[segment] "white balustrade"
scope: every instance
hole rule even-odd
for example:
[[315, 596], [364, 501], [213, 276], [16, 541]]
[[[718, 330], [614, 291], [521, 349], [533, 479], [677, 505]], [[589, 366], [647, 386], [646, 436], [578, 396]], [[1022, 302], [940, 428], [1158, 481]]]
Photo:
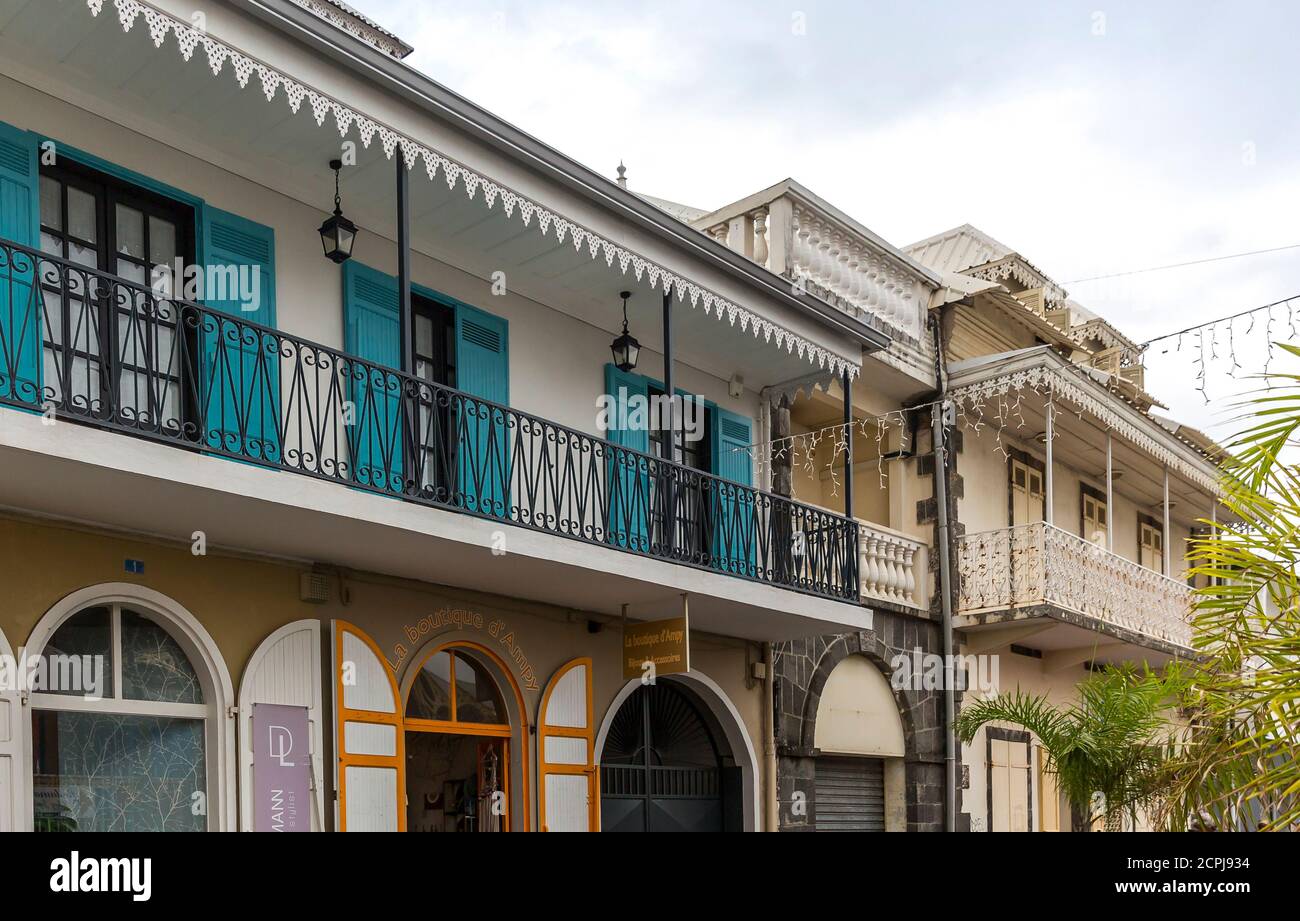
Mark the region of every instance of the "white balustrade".
[[922, 584], [924, 573], [918, 575], [917, 569], [923, 562], [925, 545], [921, 542], [871, 524], [860, 523], [860, 582], [862, 599], [869, 601], [883, 601], [911, 607], [923, 607], [926, 601], [918, 595], [918, 586]]
[[965, 614], [1049, 604], [1091, 617], [1116, 626], [1190, 649], [1192, 640], [1190, 619], [1192, 588], [1053, 526], [1039, 523], [963, 536], [958, 542], [958, 567], [960, 575], [959, 613]]

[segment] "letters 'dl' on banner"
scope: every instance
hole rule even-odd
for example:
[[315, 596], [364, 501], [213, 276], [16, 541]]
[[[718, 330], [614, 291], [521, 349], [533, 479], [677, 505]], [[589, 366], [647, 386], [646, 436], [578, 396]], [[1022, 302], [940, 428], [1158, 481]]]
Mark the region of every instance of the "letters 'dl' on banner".
[[311, 759], [308, 708], [259, 703], [254, 705], [252, 722], [253, 726], [254, 827], [255, 831], [286, 832], [309, 832], [311, 821]]

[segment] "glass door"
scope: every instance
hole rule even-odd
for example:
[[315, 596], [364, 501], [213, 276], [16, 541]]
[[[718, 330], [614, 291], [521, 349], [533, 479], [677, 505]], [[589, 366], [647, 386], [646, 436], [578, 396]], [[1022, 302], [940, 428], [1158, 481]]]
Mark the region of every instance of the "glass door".
[[[44, 381], [60, 412], [164, 434], [177, 435], [195, 407], [185, 397], [186, 337], [180, 330], [179, 305], [170, 298], [183, 295], [184, 270], [194, 262], [193, 210], [84, 167], [66, 165], [43, 167], [41, 178], [41, 244], [44, 252], [102, 275], [45, 263], [41, 275], [44, 310]], [[129, 285], [102, 276], [118, 276]]]

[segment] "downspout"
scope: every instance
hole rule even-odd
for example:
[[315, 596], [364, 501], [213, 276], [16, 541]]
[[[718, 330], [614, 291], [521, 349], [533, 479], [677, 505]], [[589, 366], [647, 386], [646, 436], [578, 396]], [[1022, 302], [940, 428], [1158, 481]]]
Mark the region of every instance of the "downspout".
[[765, 812], [764, 830], [770, 832], [779, 832], [779, 791], [777, 787], [777, 763], [775, 737], [775, 709], [776, 703], [774, 665], [774, 644], [766, 641], [763, 645], [764, 683], [766, 694], [766, 705], [763, 709], [764, 785], [766, 794], [764, 798]]
[[952, 547], [948, 509], [948, 476], [946, 443], [949, 408], [943, 359], [944, 349], [941, 313], [931, 317], [934, 334], [937, 399], [932, 407], [931, 420], [932, 442], [934, 454], [934, 488], [937, 508], [940, 596], [942, 616], [942, 641], [944, 661], [944, 751], [945, 773], [944, 824], [946, 832], [956, 832], [957, 763], [955, 728], [955, 675], [953, 649], [953, 629], [951, 561]]

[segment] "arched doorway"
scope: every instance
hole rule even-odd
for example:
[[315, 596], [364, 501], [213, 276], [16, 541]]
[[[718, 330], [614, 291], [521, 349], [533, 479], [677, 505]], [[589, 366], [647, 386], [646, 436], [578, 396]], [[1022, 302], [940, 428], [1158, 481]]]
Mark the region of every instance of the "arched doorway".
[[521, 797], [512, 790], [513, 763], [522, 759], [512, 727], [512, 709], [521, 714], [521, 705], [511, 707], [502, 691], [502, 680], [509, 682], [516, 699], [519, 691], [490, 652], [470, 643], [450, 643], [435, 648], [420, 661], [406, 694], [403, 722], [406, 761], [407, 831], [478, 832], [510, 831], [513, 814]]
[[624, 700], [608, 725], [601, 757], [601, 818], [604, 831], [714, 831], [739, 830], [743, 824], [741, 771], [710, 709], [683, 683], [662, 679], [653, 684], [637, 686]]
[[866, 656], [849, 655], [833, 668], [819, 696], [814, 731], [814, 747], [818, 753], [814, 761], [813, 806], [814, 827], [818, 831], [881, 831], [901, 829], [905, 820], [904, 782], [906, 745], [904, 729], [890, 682]]

